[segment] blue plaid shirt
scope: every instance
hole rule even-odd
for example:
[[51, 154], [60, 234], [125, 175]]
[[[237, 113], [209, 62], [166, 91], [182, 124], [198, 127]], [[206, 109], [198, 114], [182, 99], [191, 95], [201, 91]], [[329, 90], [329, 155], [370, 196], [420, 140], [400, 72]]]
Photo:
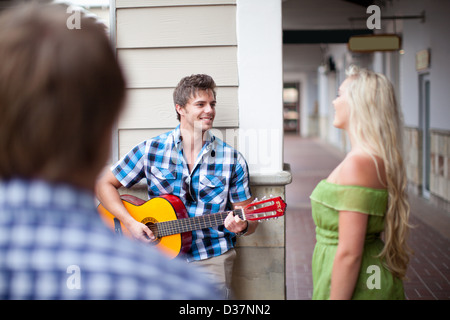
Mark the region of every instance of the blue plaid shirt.
[[0, 181], [0, 300], [9, 299], [175, 299], [206, 299], [219, 297], [215, 288], [205, 281], [205, 277], [179, 259], [169, 261], [155, 249], [122, 237], [116, 237], [101, 221], [97, 213], [93, 195], [66, 185], [49, 184], [42, 181], [30, 181], [14, 179], [9, 181]]
[[[147, 180], [149, 198], [167, 194], [177, 195], [184, 203], [190, 217], [199, 216], [212, 213], [223, 212], [230, 209], [230, 204], [248, 200], [251, 196], [249, 185], [249, 176], [247, 163], [239, 152], [211, 134], [207, 132], [206, 141], [197, 159], [194, 169], [190, 172], [183, 153], [180, 126], [177, 126], [174, 130], [139, 144], [111, 168], [115, 176], [125, 187], [129, 188], [144, 178]], [[193, 231], [191, 252], [187, 256], [188, 261], [205, 259], [223, 254], [235, 245], [235, 234], [229, 231], [223, 226]], [[187, 195], [190, 189], [196, 201], [189, 201]]]

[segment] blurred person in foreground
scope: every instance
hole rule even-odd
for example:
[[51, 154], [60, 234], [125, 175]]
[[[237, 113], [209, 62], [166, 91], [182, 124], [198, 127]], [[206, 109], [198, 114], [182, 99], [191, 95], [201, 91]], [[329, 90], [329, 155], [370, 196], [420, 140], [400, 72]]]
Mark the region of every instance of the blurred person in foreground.
[[107, 37], [104, 26], [81, 14], [80, 29], [67, 29], [67, 6], [33, 3], [20, 5], [4, 11], [0, 16], [0, 154], [0, 299], [211, 299], [217, 297], [213, 287], [183, 262], [168, 260], [154, 249], [124, 238], [117, 237], [106, 228], [97, 214], [94, 193], [96, 179], [107, 160], [110, 150], [111, 129], [122, 108], [125, 94], [124, 79]]
[[352, 148], [345, 158], [332, 172], [328, 177], [320, 182], [311, 195], [313, 217], [316, 224], [316, 236], [317, 240], [312, 261], [313, 281], [313, 299], [405, 299], [402, 280], [405, 276], [409, 260], [410, 251], [406, 243], [409, 227], [409, 206], [406, 191], [406, 177], [402, 154], [401, 132], [402, 128], [402, 113], [396, 101], [393, 86], [385, 76], [366, 69], [351, 66], [348, 71], [348, 77], [340, 86], [337, 98], [333, 102], [335, 110], [334, 126], [344, 130], [348, 135]]

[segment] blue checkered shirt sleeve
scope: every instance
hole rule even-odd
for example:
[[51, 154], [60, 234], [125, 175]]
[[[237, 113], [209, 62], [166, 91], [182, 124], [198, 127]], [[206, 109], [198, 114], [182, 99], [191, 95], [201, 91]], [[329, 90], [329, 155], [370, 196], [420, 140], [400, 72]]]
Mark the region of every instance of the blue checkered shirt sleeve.
[[250, 190], [249, 172], [247, 163], [241, 153], [237, 152], [237, 159], [233, 176], [231, 177], [229, 194], [231, 203], [235, 203], [245, 201], [251, 197]]
[[145, 161], [146, 141], [144, 141], [136, 146], [128, 153], [116, 164], [111, 168], [112, 171], [115, 176], [121, 183], [124, 187], [129, 188], [133, 186], [143, 178], [145, 177]]

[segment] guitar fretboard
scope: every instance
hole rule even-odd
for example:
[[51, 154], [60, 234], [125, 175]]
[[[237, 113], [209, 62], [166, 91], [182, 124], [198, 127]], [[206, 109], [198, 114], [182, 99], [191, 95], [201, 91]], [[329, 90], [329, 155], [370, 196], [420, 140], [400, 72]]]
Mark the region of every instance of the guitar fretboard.
[[[162, 237], [191, 231], [198, 230], [211, 227], [223, 225], [225, 219], [230, 212], [221, 212], [223, 213], [208, 214], [201, 216], [182, 219], [168, 221], [162, 222], [157, 223], [150, 227], [153, 233], [158, 237]], [[242, 209], [236, 209], [232, 211], [234, 215], [238, 215], [242, 220], [243, 218]]]

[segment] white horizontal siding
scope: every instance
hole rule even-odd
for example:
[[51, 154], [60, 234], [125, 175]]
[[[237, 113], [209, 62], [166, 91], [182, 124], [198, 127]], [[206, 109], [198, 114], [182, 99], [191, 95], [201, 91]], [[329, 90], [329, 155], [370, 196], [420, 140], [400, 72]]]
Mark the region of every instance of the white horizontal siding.
[[[178, 125], [178, 122], [172, 96], [173, 92], [173, 88], [163, 88], [159, 89], [129, 89], [127, 93], [128, 95], [127, 107], [119, 120], [118, 129], [135, 129], [158, 128], [173, 128]], [[238, 117], [239, 113], [238, 106], [238, 91], [237, 87], [220, 87], [216, 89], [217, 97], [215, 127], [234, 127], [238, 126]]]
[[238, 86], [237, 55], [237, 47], [232, 46], [230, 47], [208, 47], [141, 49], [118, 49], [117, 53], [119, 60], [123, 67], [127, 80], [127, 84], [128, 88], [150, 88], [175, 87], [180, 79], [188, 75], [202, 73], [208, 74], [212, 76], [218, 86]]
[[165, 47], [213, 46], [237, 45], [236, 32], [236, 6], [200, 6], [198, 7], [171, 7], [149, 8], [136, 8], [117, 11], [117, 48], [142, 48]]
[[[181, 78], [193, 74], [203, 73], [212, 76], [217, 86], [217, 94], [216, 117], [214, 126], [219, 132], [239, 128], [238, 88], [239, 88], [237, 52], [236, 0], [115, 0], [115, 39], [117, 56], [125, 74], [127, 85], [127, 99], [125, 109], [118, 120], [115, 150], [116, 156], [121, 157], [133, 147], [142, 141], [171, 130], [178, 125], [172, 97], [173, 91]], [[229, 134], [229, 142], [232, 146], [238, 142], [235, 134]]]

